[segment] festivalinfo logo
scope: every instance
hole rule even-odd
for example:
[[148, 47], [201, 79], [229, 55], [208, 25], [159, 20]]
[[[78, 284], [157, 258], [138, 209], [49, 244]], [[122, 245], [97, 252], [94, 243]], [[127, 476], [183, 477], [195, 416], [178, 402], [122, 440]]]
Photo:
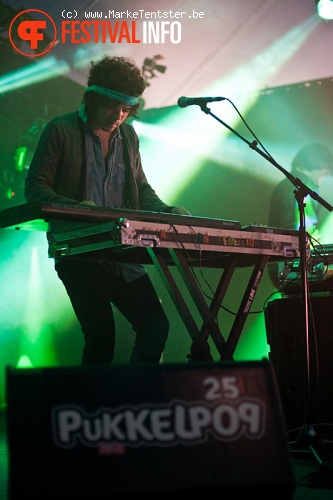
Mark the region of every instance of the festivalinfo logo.
[[106, 13], [100, 12], [84, 12], [84, 20], [79, 20], [77, 11], [62, 10], [61, 15], [62, 16], [60, 35], [58, 39], [56, 24], [50, 15], [43, 11], [35, 9], [30, 9], [19, 12], [10, 23], [9, 33], [10, 41], [14, 49], [22, 55], [29, 57], [37, 57], [46, 54], [58, 43], [75, 45], [93, 43], [105, 43], [119, 44], [124, 43], [163, 44], [167, 42], [178, 45], [182, 40], [182, 20], [188, 19], [195, 20], [203, 20], [205, 13], [192, 10], [189, 14], [183, 11], [147, 11], [143, 10], [133, 11], [120, 11], [110, 10]]
[[[55, 22], [48, 14], [43, 11], [35, 9], [29, 9], [21, 12], [15, 16], [10, 25], [9, 30], [9, 36], [10, 42], [14, 49], [22, 55], [30, 57], [35, 57], [43, 55], [50, 51], [57, 41], [57, 31]], [[52, 32], [51, 38], [47, 33]]]

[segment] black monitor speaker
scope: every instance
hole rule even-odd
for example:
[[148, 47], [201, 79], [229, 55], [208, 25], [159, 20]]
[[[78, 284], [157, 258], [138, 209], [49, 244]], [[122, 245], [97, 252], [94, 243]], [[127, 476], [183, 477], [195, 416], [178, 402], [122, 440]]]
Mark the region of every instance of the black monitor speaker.
[[223, 498], [238, 498], [251, 492], [260, 498], [291, 498], [294, 490], [294, 478], [282, 409], [273, 370], [268, 360], [241, 362], [170, 364], [151, 366], [132, 365], [128, 366], [19, 369], [8, 367], [6, 372], [9, 463], [9, 487], [11, 500], [24, 497], [44, 500], [134, 498], [141, 493], [146, 499], [169, 498], [172, 493], [189, 493], [195, 498], [207, 498], [207, 494], [223, 494]]
[[269, 359], [274, 367], [285, 418], [288, 430], [301, 426], [305, 423], [313, 425], [320, 424], [333, 424], [333, 399], [332, 395], [333, 373], [333, 295], [325, 293], [310, 294], [308, 312], [308, 339], [305, 330], [303, 307], [300, 296], [290, 296], [270, 301], [265, 310], [265, 317], [267, 340], [270, 347]]

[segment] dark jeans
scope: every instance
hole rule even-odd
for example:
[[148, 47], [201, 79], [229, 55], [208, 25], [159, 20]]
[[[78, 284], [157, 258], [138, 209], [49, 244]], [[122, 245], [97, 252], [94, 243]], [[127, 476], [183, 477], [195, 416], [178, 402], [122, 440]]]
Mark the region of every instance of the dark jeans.
[[158, 363], [163, 352], [169, 329], [169, 323], [150, 279], [147, 274], [127, 284], [122, 276], [116, 276], [107, 272], [99, 263], [92, 261], [62, 261], [56, 263], [56, 270], [66, 289], [71, 301], [75, 313], [80, 323], [84, 337], [85, 343], [82, 359], [82, 365], [91, 364], [108, 364], [112, 362], [114, 356], [115, 340], [115, 322], [111, 303], [123, 314], [132, 325], [133, 329], [136, 334], [130, 362], [149, 362]]

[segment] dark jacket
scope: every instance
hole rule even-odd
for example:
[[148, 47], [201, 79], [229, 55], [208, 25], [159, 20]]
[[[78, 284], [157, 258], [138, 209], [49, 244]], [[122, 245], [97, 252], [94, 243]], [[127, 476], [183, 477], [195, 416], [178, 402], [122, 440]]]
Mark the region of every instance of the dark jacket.
[[[73, 112], [53, 119], [46, 125], [39, 141], [28, 171], [25, 184], [25, 195], [27, 202], [40, 201], [49, 203], [72, 204], [77, 204], [87, 199], [87, 172], [85, 156], [84, 125], [77, 112]], [[162, 212], [169, 212], [173, 207], [166, 204], [159, 198], [148, 182], [142, 168], [141, 159], [139, 151], [139, 139], [133, 127], [127, 123], [123, 123], [120, 127], [124, 145], [124, 159], [126, 167], [126, 176], [124, 198], [126, 202], [126, 208]]]

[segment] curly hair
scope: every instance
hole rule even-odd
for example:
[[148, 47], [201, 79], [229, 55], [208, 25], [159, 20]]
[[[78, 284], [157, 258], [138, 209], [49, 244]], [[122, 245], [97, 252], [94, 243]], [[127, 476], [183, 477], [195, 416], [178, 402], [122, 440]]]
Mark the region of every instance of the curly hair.
[[[145, 89], [145, 81], [141, 74], [141, 72], [132, 59], [121, 57], [112, 57], [105, 55], [98, 61], [92, 61], [87, 83], [88, 86], [97, 85], [129, 95], [136, 97], [141, 96]], [[101, 106], [109, 104], [113, 100], [106, 97], [95, 92], [85, 92], [83, 96], [83, 102], [85, 102], [88, 115], [94, 112], [97, 106]], [[140, 105], [140, 104], [131, 107], [130, 116], [136, 116]]]
[[296, 155], [293, 160], [291, 166], [292, 170], [307, 170], [311, 171], [326, 168], [331, 175], [333, 174], [333, 155], [330, 149], [324, 145], [320, 143], [311, 143], [302, 147]]

